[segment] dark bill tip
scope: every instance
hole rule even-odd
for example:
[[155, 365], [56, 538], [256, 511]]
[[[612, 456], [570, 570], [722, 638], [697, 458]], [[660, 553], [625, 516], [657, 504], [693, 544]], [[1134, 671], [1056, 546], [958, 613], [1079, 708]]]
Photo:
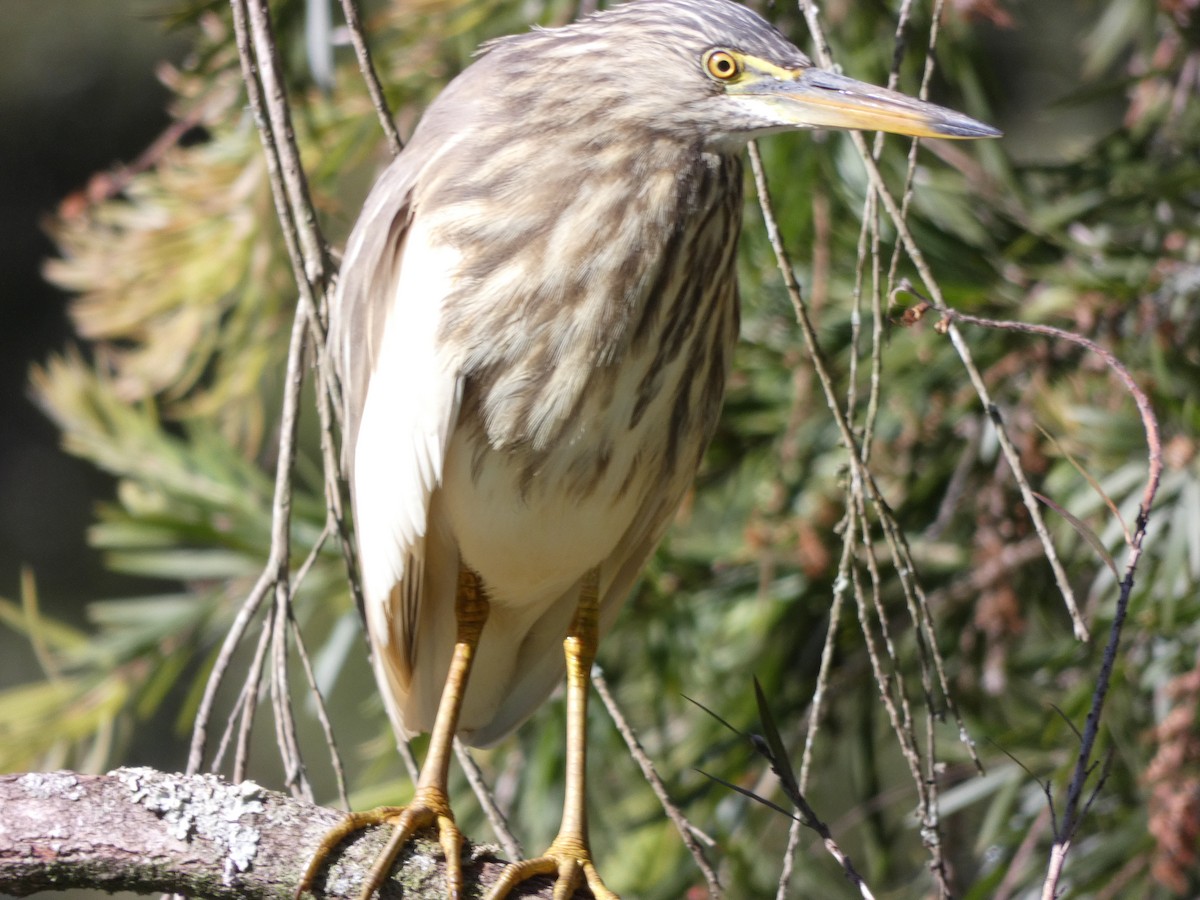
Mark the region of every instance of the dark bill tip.
[[998, 138], [1003, 136], [1003, 132], [999, 129], [966, 116], [956, 115], [953, 120], [945, 120], [932, 123], [933, 128], [950, 138], [969, 139]]

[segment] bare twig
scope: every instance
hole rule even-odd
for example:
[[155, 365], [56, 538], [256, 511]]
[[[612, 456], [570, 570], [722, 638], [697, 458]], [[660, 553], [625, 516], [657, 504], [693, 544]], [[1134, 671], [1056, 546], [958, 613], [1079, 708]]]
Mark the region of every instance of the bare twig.
[[339, 800], [343, 809], [350, 810], [350, 804], [343, 763], [336, 742], [324, 698], [317, 682], [301, 629], [289, 609], [289, 618], [292, 634], [310, 693], [314, 701], [316, 715], [326, 742], [326, 747], [336, 782]]
[[[250, 668], [243, 682], [240, 699], [233, 712], [239, 723], [232, 775], [233, 780], [242, 781], [247, 775], [250, 751], [250, 745], [261, 685], [262, 676], [274, 631], [273, 624], [274, 607], [269, 607], [263, 619], [260, 636]], [[222, 757], [222, 748], [218, 748], [212, 766], [213, 771], [219, 771]], [[230, 727], [234, 720], [231, 715]]]
[[203, 758], [206, 747], [208, 730], [217, 693], [239, 644], [251, 620], [258, 612], [272, 584], [271, 572], [264, 571], [246, 598], [226, 635], [209, 676], [195, 717], [186, 774], [197, 774], [203, 766]]
[[392, 155], [396, 156], [402, 151], [403, 145], [372, 61], [361, 18], [356, 0], [341, 0], [342, 9], [361, 73], [378, 116]]
[[[807, 791], [809, 774], [823, 710], [825, 696], [829, 685], [836, 639], [840, 624], [841, 612], [845, 599], [845, 590], [849, 583], [848, 571], [854, 557], [855, 539], [846, 532], [833, 596], [819, 670], [812, 696], [798, 780], [798, 790], [802, 793]], [[789, 828], [788, 842], [777, 887], [776, 900], [785, 900], [793, 869], [795, 856], [799, 843], [801, 822], [794, 818]]]
[[949, 308], [939, 310], [944, 319], [993, 329], [1038, 335], [1073, 343], [1098, 356], [1122, 383], [1136, 404], [1148, 444], [1148, 481], [1143, 493], [1142, 511], [1147, 514], [1157, 490], [1163, 466], [1162, 457], [1161, 432], [1148, 396], [1137, 383], [1129, 369], [1110, 351], [1084, 336], [1052, 326], [1015, 321], [990, 319], [967, 314]]
[[692, 824], [670, 797], [653, 763], [612, 695], [602, 670], [598, 665], [594, 665], [591, 674], [591, 680], [605, 707], [625, 742], [632, 757], [638, 765], [666, 813], [675, 825], [685, 845], [706, 881], [710, 899], [717, 900], [724, 895], [718, 878], [697, 838], [701, 836], [710, 847], [716, 843]]
[[[310, 280], [297, 225], [294, 219], [285, 185], [279, 143], [273, 129], [271, 118], [267, 112], [267, 98], [258, 77], [258, 61], [251, 37], [248, 21], [247, 0], [231, 0], [235, 39], [248, 100], [261, 141], [274, 205], [301, 300], [298, 309], [305, 302], [314, 310], [321, 306], [314, 283]], [[281, 93], [272, 96], [272, 102], [286, 102], [286, 96]]]
[[253, 38], [255, 71], [262, 87], [272, 142], [267, 148], [268, 156], [275, 155], [286, 194], [288, 217], [295, 227], [301, 253], [300, 258], [307, 281], [317, 296], [322, 293], [330, 278], [330, 268], [324, 240], [320, 232], [295, 137], [278, 48], [273, 34], [268, 0], [233, 0], [234, 7], [242, 6], [248, 9], [250, 30]]
[[513, 834], [504, 814], [498, 805], [480, 767], [474, 759], [468, 747], [456, 736], [453, 743], [454, 749], [461, 766], [496, 836], [510, 860], [522, 859], [523, 853], [520, 843]]
[[[291, 708], [287, 669], [291, 592], [290, 570], [291, 482], [295, 457], [306, 338], [310, 333], [319, 359], [323, 348], [323, 335], [316, 313], [322, 309], [330, 275], [329, 264], [300, 161], [266, 3], [261, 0], [232, 0], [235, 40], [248, 97], [261, 138], [273, 198], [300, 295], [289, 348], [272, 511], [271, 550], [263, 572], [228, 635], [206, 689], [196, 721], [189, 761], [189, 772], [198, 771], [203, 761], [205, 736], [215, 694], [250, 618], [255, 614], [269, 591], [274, 591], [275, 609], [269, 625], [273, 636], [271, 685], [277, 735], [289, 784], [305, 798], [311, 795], [299, 750]], [[253, 717], [258, 679], [256, 663], [239, 705], [243, 716], [239, 754], [240, 762]]]
[[306, 800], [312, 799], [295, 731], [287, 668], [288, 623], [292, 593], [290, 585], [292, 471], [295, 461], [303, 370], [304, 343], [307, 332], [306, 317], [298, 314], [294, 321], [288, 360], [280, 427], [279, 453], [276, 466], [275, 496], [272, 516], [271, 561], [274, 565], [275, 614], [273, 623], [272, 674], [272, 693], [277, 732], [288, 784]]
[[[781, 238], [757, 146], [751, 142], [749, 149], [751, 165], [767, 232], [786, 288], [793, 305], [803, 338], [831, 414], [849, 458], [851, 482], [859, 481], [862, 486], [852, 485], [851, 496], [869, 496], [871, 505], [883, 527], [918, 634], [926, 634], [926, 644], [932, 646], [932, 623], [918, 596], [921, 590], [915, 582], [915, 565], [903, 536], [864, 460], [860, 444], [836, 396], [832, 378]], [[898, 684], [899, 672], [884, 675], [876, 658], [872, 658], [880, 691], [912, 773], [922, 820], [922, 838], [931, 853], [933, 872], [940, 877], [946, 870], [938, 833], [937, 812], [930, 800], [929, 776], [920, 764], [920, 753], [907, 711], [902, 717], [892, 704], [889, 686], [895, 683], [901, 704], [907, 705], [906, 693]], [[860, 510], [849, 506], [854, 511], [845, 530], [863, 529], [867, 566], [873, 566], [869, 529], [854, 516], [866, 516], [865, 499]], [[940, 656], [935, 662], [944, 701], [953, 708]], [[868, 617], [861, 621], [870, 655], [875, 653]], [[955, 710], [961, 736], [973, 755], [974, 749]], [[878, 575], [873, 573], [874, 588], [878, 590]], [[860, 602], [860, 615], [866, 615], [866, 606]], [[857, 571], [851, 566], [852, 579], [857, 579]], [[948, 885], [942, 884], [942, 893], [949, 893]], [[928, 675], [924, 677], [928, 697]]]
[[[1068, 579], [1046, 528], [1038, 502], [1030, 487], [1017, 451], [1003, 426], [998, 408], [993, 401], [967, 345], [952, 323], [946, 330], [980, 401], [997, 426], [997, 438], [1045, 552], [1060, 592], [1071, 616], [1076, 637], [1080, 640], [1088, 641], [1089, 635]], [[866, 170], [873, 189], [878, 195], [895, 226], [900, 240], [930, 293], [933, 305], [940, 311], [947, 308], [939, 287], [907, 224], [903, 213], [891, 195], [861, 133], [852, 130], [849, 135], [857, 150]], [[813, 4], [802, 0], [800, 4], [818, 49], [818, 58], [822, 66], [832, 65], [823, 30]]]
[[1096, 682], [1061, 820], [1058, 824], [1042, 895], [1045, 900], [1055, 897], [1080, 816], [1079, 806], [1087, 780], [1092, 770], [1091, 759], [1098, 736], [1103, 708], [1119, 649], [1120, 639], [1133, 589], [1135, 572], [1142, 552], [1152, 506], [1160, 482], [1163, 464], [1160, 430], [1148, 397], [1125, 366], [1112, 353], [1085, 337], [1050, 326], [988, 319], [964, 314], [948, 309], [941, 309], [945, 332], [951, 333], [954, 321], [985, 327], [1044, 336], [1074, 343], [1099, 356], [1124, 385], [1136, 404], [1147, 441], [1147, 479], [1133, 533], [1128, 538], [1128, 556], [1113, 618]]

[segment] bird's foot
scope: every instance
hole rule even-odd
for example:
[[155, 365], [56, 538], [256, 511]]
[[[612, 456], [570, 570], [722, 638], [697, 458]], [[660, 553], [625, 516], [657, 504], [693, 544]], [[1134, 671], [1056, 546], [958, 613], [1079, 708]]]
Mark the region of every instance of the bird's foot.
[[506, 868], [486, 896], [486, 900], [504, 900], [519, 883], [540, 875], [556, 875], [553, 900], [568, 900], [580, 885], [581, 880], [585, 881], [595, 900], [621, 900], [618, 896], [607, 888], [594, 866], [586, 840], [572, 836], [565, 836], [560, 834], [541, 857], [514, 863]]
[[456, 825], [445, 793], [438, 788], [419, 788], [411, 803], [404, 807], [385, 806], [366, 811], [348, 813], [343, 821], [326, 833], [320, 845], [314, 853], [295, 893], [297, 899], [311, 887], [331, 852], [350, 834], [375, 825], [390, 824], [394, 828], [388, 843], [376, 859], [363, 885], [359, 900], [367, 900], [386, 880], [399, 853], [418, 831], [427, 827], [436, 827], [446, 862], [447, 897], [456, 900], [464, 896], [461, 856], [463, 837]]

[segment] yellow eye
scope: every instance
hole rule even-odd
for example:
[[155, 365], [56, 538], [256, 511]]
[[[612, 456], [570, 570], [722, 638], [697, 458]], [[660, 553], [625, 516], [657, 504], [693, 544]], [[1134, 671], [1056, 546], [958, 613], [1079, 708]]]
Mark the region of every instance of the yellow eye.
[[718, 80], [727, 81], [736, 77], [742, 71], [738, 60], [728, 52], [721, 50], [717, 50], [709, 53], [705, 60], [705, 67], [710, 76]]

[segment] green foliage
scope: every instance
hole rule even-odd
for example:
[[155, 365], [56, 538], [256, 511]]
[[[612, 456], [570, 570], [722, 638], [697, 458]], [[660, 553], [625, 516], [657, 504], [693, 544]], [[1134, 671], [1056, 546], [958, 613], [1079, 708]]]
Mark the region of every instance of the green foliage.
[[[67, 351], [34, 374], [34, 388], [70, 450], [116, 476], [119, 486], [91, 532], [113, 567], [176, 585], [161, 595], [92, 603], [89, 635], [37, 618], [33, 601], [0, 605], [0, 618], [41, 645], [47, 680], [0, 692], [0, 766], [106, 766], [181, 680], [197, 684], [270, 553], [274, 448], [295, 286], [273, 213], [259, 141], [244, 104], [224, 6], [190, 1], [170, 9], [201, 24], [191, 66], [172, 75], [176, 116], [193, 140], [171, 146], [115, 198], [60, 218], [49, 277], [79, 293], [72, 315], [88, 352]], [[1177, 724], [1200, 704], [1196, 648], [1200, 643], [1200, 103], [1195, 86], [1196, 28], [1138, 0], [1093, 1], [1077, 97], [1107, 95], [1125, 109], [1069, 157], [1020, 163], [998, 145], [919, 153], [909, 222], [951, 305], [968, 312], [1067, 327], [1113, 351], [1148, 391], [1163, 428], [1166, 464], [1100, 741], [1111, 762], [1069, 863], [1070, 896], [1187, 895], [1199, 889], [1195, 867], [1165, 849], [1200, 834], [1199, 751]], [[1095, 638], [1077, 644], [988, 421], [949, 343], [925, 321], [908, 329], [882, 300], [870, 465], [920, 564], [954, 696], [987, 769], [978, 777], [949, 718], [932, 726], [941, 761], [943, 839], [963, 897], [994, 897], [1000, 885], [1026, 896], [1040, 883], [1053, 830], [1042, 785], [1063, 797], [1117, 598], [1116, 582], [1081, 529], [1090, 529], [1121, 568], [1145, 483], [1146, 442], [1132, 401], [1101, 363], [1076, 346], [1012, 332], [965, 330], [1035, 488], [1056, 503], [1046, 514]], [[798, 764], [836, 584], [847, 483], [846, 454], [804, 352], [752, 196], [742, 248], [744, 335], [722, 427], [693, 496], [599, 656], [624, 708], [690, 820], [712, 836], [729, 896], [773, 896], [789, 820], [697, 774], [698, 768], [782, 803], [760, 756], [683, 696], [693, 697], [744, 732], [759, 730], [752, 676], [762, 683], [783, 743]], [[806, 795], [879, 896], [924, 896], [930, 887], [909, 776], [885, 716], [853, 610], [845, 608], [833, 638], [834, 662]], [[872, 259], [855, 271], [867, 178], [844, 136], [769, 138], [762, 146], [775, 200], [839, 393], [854, 392], [853, 423], [864, 429], [871, 389]], [[316, 554], [294, 601], [340, 733], [349, 737], [355, 801], [402, 799], [381, 705], [372, 695], [339, 550], [325, 536], [326, 514], [315, 416], [305, 411], [292, 517], [293, 566]], [[372, 47], [403, 129], [485, 37], [571, 16], [567, 3], [439, 0], [372, 10]], [[340, 242], [386, 152], [352, 58], [343, 56], [331, 95], [306, 84], [294, 2], [279, 11], [299, 138], [325, 234]], [[701, 880], [605, 716], [593, 718], [593, 837], [608, 883], [641, 898], [679, 898]], [[553, 702], [481, 763], [500, 780], [528, 848], [553, 836], [562, 774], [561, 707]], [[965, 94], [939, 98], [983, 119], [1005, 84], [1004, 61], [986, 53], [987, 27], [947, 13], [941, 79]], [[832, 5], [837, 58], [855, 76], [885, 78], [895, 23], [883, 9]], [[839, 869], [805, 833], [791, 896], [849, 896]], [[885, 572], [881, 599], [894, 630], [899, 673], [915, 681], [917, 649], [895, 573]], [[906, 160], [892, 140], [880, 165], [899, 196]], [[468, 798], [460, 813], [469, 834], [487, 836]], [[199, 691], [191, 687], [177, 718], [186, 729]], [[780, 25], [798, 34], [798, 16], [780, 11]], [[913, 90], [915, 57], [905, 63], [903, 88]]]

